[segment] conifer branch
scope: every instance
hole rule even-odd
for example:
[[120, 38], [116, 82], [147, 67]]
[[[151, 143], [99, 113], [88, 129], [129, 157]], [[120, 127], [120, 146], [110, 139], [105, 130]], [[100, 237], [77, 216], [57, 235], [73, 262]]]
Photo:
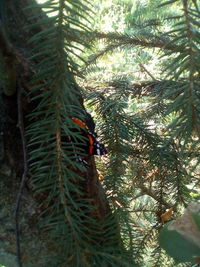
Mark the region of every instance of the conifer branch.
[[[182, 0], [183, 6], [183, 11], [184, 13], [187, 30], [187, 36], [189, 48], [188, 49], [190, 67], [189, 72], [189, 98], [192, 99], [194, 95], [195, 87], [194, 83], [195, 81], [195, 71], [198, 71], [198, 69], [196, 69], [195, 62], [196, 48], [193, 39], [193, 32], [189, 14], [189, 6], [188, 0]], [[193, 101], [192, 101], [190, 105], [191, 105], [192, 123], [192, 125], [198, 136], [200, 139], [200, 128], [198, 120], [198, 116], [197, 114], [198, 112], [195, 105]]]
[[[153, 40], [147, 40], [147, 37], [135, 37], [130, 35], [124, 34], [113, 33], [109, 33], [95, 32], [94, 35], [95, 36], [100, 39], [104, 39], [108, 41], [109, 42], [115, 42], [115, 45], [113, 45], [113, 49], [114, 48], [125, 45], [139, 46], [151, 48], [161, 48], [165, 50], [171, 50], [173, 51], [178, 49], [179, 47], [176, 45], [172, 45], [168, 43], [170, 42], [166, 42], [162, 40], [159, 40], [159, 37], [153, 36], [150, 38]], [[112, 45], [110, 46], [111, 48], [112, 46]]]

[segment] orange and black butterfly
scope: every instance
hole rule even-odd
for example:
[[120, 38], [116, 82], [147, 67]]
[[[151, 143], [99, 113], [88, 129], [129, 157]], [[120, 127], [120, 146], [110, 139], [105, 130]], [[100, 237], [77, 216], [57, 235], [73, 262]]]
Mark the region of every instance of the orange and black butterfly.
[[105, 148], [104, 144], [103, 144], [98, 141], [96, 133], [92, 132], [84, 122], [77, 118], [72, 118], [72, 121], [78, 125], [85, 130], [85, 136], [86, 136], [88, 140], [87, 145], [87, 149], [86, 149], [88, 154], [91, 155], [104, 155], [108, 153], [107, 149]]

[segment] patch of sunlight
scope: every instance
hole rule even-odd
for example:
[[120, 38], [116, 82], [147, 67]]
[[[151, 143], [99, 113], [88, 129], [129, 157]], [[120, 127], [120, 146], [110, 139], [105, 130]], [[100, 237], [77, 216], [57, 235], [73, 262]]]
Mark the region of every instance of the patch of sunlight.
[[[46, 2], [48, 0], [35, 0], [40, 4], [42, 4]], [[0, 267], [1, 267], [1, 266], [0, 265]]]
[[[42, 9], [46, 14], [46, 15], [50, 17], [55, 16], [58, 14], [58, 11], [51, 10], [53, 9], [51, 8], [42, 8]], [[49, 1], [47, 0], [36, 0], [36, 2], [40, 5], [44, 4], [45, 3]], [[47, 3], [47, 5], [50, 4], [52, 3]]]

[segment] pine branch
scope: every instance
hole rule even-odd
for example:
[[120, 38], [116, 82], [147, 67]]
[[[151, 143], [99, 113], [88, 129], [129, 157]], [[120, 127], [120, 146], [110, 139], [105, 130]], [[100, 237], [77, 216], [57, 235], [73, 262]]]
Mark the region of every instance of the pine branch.
[[[194, 86], [195, 80], [195, 74], [196, 70], [195, 66], [195, 62], [194, 60], [196, 56], [195, 45], [193, 39], [193, 31], [191, 23], [191, 18], [189, 15], [189, 6], [188, 0], [182, 0], [183, 6], [184, 16], [185, 14], [185, 19], [187, 30], [187, 36], [189, 48], [188, 47], [189, 61], [190, 66], [189, 73], [189, 98], [192, 99], [194, 95], [195, 91], [195, 84]], [[198, 114], [198, 112], [194, 103], [192, 101], [191, 106], [192, 120], [192, 124], [196, 131], [200, 139], [200, 129], [197, 112]]]
[[111, 42], [118, 42], [117, 44], [113, 45], [113, 48], [115, 48], [126, 45], [137, 46], [152, 48], [161, 48], [167, 50], [178, 50], [178, 46], [168, 44], [168, 42], [164, 42], [163, 40], [159, 40], [159, 37], [155, 36], [153, 36], [151, 37], [152, 41], [147, 40], [145, 36], [143, 37], [137, 36], [135, 37], [130, 35], [124, 34], [126, 35], [115, 33], [104, 33], [96, 32], [93, 34], [97, 37], [96, 38], [108, 40], [106, 41]]
[[91, 33], [92, 39], [93, 37], [92, 42], [97, 39], [97, 40], [102, 39], [104, 40], [106, 45], [104, 49], [101, 50], [90, 56], [86, 65], [82, 71], [83, 73], [89, 65], [96, 63], [97, 59], [101, 57], [109, 52], [113, 52], [115, 49], [122, 48], [120, 49], [138, 46], [146, 48], [158, 48], [171, 51], [175, 51], [177, 52], [182, 48], [178, 46], [171, 44], [167, 40], [167, 42], [163, 40], [156, 36], [138, 36], [133, 36], [126, 34], [113, 33], [109, 33], [93, 32], [95, 33]]

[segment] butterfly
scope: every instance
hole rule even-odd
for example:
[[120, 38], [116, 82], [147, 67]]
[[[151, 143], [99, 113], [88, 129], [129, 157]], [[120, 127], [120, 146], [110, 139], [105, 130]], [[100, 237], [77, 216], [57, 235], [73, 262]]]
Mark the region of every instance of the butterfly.
[[104, 144], [100, 143], [97, 138], [97, 134], [91, 131], [88, 127], [84, 122], [77, 118], [72, 118], [72, 121], [78, 125], [82, 128], [83, 128], [85, 132], [85, 136], [86, 136], [88, 140], [87, 145], [87, 153], [90, 155], [104, 155], [108, 153], [108, 152]]

